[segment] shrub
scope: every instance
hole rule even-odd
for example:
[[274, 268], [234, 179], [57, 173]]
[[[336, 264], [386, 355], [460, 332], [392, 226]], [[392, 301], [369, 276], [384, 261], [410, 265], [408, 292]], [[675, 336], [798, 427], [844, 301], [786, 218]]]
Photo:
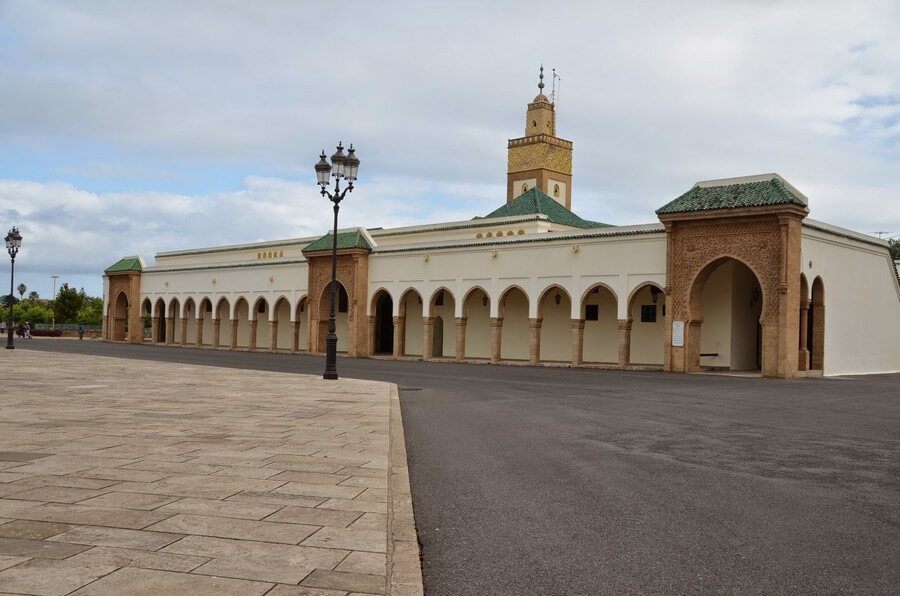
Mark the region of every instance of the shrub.
[[63, 334], [61, 329], [32, 329], [30, 333], [34, 336], [53, 337], [59, 337]]

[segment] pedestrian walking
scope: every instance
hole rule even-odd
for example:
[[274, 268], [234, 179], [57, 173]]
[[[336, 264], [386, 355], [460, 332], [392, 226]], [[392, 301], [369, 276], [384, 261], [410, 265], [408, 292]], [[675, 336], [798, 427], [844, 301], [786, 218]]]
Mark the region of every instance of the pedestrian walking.
[[79, 324], [78, 329], [78, 336], [79, 340], [83, 340], [84, 332], [85, 332], [85, 328], [83, 324]]
[[25, 338], [32, 339], [33, 339], [33, 337], [31, 333], [31, 330], [30, 323], [26, 321], [24, 329], [24, 334]]

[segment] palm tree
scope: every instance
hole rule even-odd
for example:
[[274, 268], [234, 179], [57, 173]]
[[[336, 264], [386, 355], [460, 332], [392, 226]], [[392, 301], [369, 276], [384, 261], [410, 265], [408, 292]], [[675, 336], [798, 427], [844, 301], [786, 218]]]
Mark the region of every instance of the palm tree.
[[24, 297], [25, 292], [27, 291], [27, 287], [24, 283], [20, 283], [17, 288], [17, 290], [20, 294], [20, 298]]
[[36, 302], [40, 300], [39, 293], [35, 291], [31, 291], [30, 293], [29, 291], [29, 298], [28, 300], [32, 302]]

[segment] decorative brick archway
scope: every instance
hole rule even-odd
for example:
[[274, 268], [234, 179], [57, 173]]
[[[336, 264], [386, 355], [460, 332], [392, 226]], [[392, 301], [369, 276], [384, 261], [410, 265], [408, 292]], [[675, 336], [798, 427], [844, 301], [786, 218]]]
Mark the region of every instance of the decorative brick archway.
[[729, 257], [745, 264], [756, 276], [762, 293], [763, 307], [760, 319], [762, 327], [762, 372], [764, 376], [786, 378], [797, 377], [797, 339], [799, 331], [800, 261], [800, 241], [801, 223], [807, 211], [795, 204], [780, 205], [659, 215], [667, 231], [667, 274], [666, 301], [671, 315], [667, 318], [664, 368], [669, 371], [691, 372], [700, 370], [700, 330], [702, 322], [701, 298], [705, 281], [718, 264]]
[[143, 339], [143, 322], [140, 310], [140, 271], [123, 271], [121, 272], [107, 272], [108, 287], [106, 296], [107, 302], [107, 312], [103, 322], [104, 327], [102, 335], [107, 341], [127, 341], [131, 343], [141, 343]]
[[[338, 250], [336, 279], [346, 290], [348, 297], [348, 334], [347, 353], [351, 356], [369, 356], [367, 336], [366, 314], [369, 250], [355, 248]], [[309, 265], [309, 296], [320, 297], [331, 282], [331, 251], [317, 251], [305, 254]], [[321, 308], [320, 299], [309, 300], [309, 344], [310, 348], [320, 346], [320, 336], [323, 332], [321, 323], [327, 324], [329, 313]]]

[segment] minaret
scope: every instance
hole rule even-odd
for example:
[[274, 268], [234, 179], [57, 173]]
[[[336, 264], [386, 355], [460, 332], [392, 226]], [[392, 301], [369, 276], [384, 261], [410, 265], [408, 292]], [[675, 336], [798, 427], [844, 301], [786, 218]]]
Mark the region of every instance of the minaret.
[[538, 85], [539, 93], [528, 106], [526, 117], [525, 137], [508, 140], [508, 184], [507, 201], [510, 202], [527, 190], [536, 187], [571, 210], [572, 142], [556, 137], [554, 104], [543, 94], [543, 66], [541, 66]]

